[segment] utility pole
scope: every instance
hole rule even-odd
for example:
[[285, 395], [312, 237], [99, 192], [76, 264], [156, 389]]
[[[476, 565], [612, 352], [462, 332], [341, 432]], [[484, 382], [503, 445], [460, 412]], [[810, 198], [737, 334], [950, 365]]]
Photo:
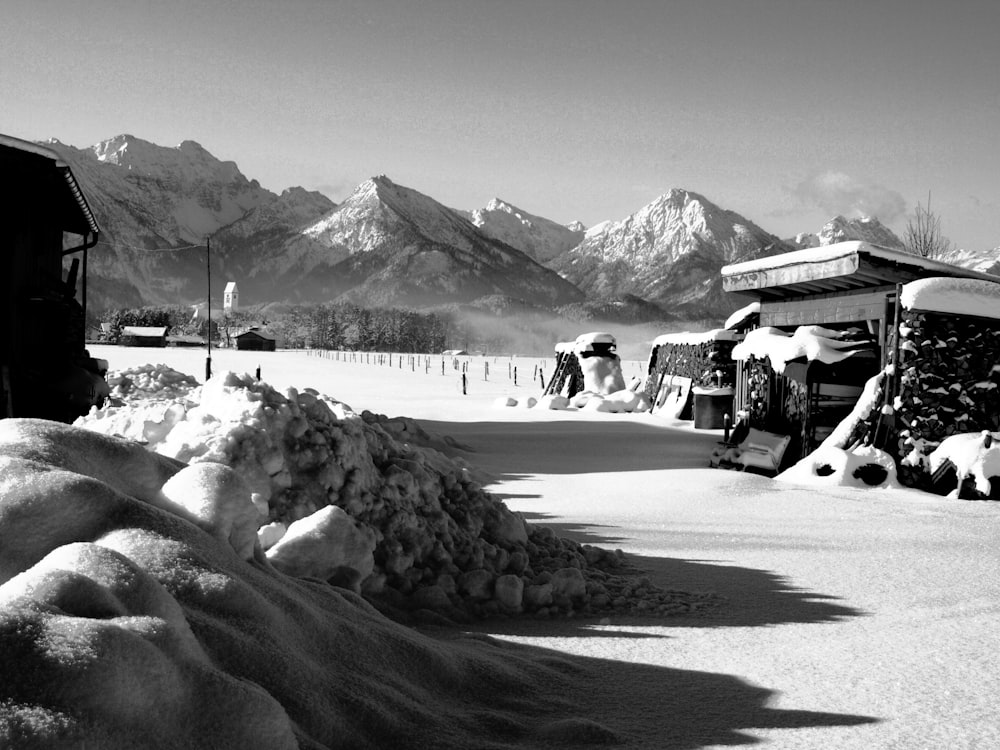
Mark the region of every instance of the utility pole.
[[211, 284], [210, 261], [210, 237], [206, 239], [206, 263], [207, 285], [207, 353], [205, 375], [206, 382], [212, 375], [211, 350], [211, 337], [212, 333], [211, 326]]

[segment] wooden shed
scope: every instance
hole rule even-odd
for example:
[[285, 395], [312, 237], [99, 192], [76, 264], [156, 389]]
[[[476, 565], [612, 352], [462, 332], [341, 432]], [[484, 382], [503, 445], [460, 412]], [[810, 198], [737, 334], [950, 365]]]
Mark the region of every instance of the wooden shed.
[[[802, 250], [726, 266], [722, 270], [723, 289], [759, 302], [759, 326], [790, 337], [800, 331], [847, 355], [828, 362], [807, 352], [775, 367], [768, 357], [752, 357], [738, 361], [735, 409], [747, 412], [754, 427], [793, 435], [789, 453], [800, 458], [813, 450], [856, 402], [866, 381], [884, 367], [896, 345], [899, 322], [898, 290], [902, 284], [929, 277], [964, 278], [997, 281], [995, 276], [858, 241]], [[824, 347], [812, 347], [814, 353]]]
[[0, 237], [0, 416], [28, 416], [70, 421], [103, 401], [109, 390], [103, 376], [107, 363], [90, 357], [85, 347], [87, 252], [96, 244], [100, 228], [69, 166], [53, 148], [0, 134], [0, 200], [5, 224]]
[[252, 329], [236, 336], [237, 350], [264, 351], [276, 351], [277, 345], [277, 338], [274, 334], [258, 329]]
[[141, 347], [165, 347], [167, 343], [167, 327], [124, 326], [119, 337], [118, 344], [122, 346]]

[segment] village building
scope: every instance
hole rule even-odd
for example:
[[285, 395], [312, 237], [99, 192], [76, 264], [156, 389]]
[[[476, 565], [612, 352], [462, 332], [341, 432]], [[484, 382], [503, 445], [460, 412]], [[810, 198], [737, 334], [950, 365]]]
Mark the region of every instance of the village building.
[[239, 293], [237, 285], [235, 281], [229, 281], [224, 290], [223, 309], [225, 313], [234, 313], [239, 311]]
[[277, 347], [277, 337], [272, 333], [257, 328], [253, 328], [236, 336], [236, 345], [238, 350], [265, 351], [276, 351]]
[[118, 340], [119, 346], [142, 347], [166, 347], [168, 327], [146, 326], [124, 326], [121, 330]]

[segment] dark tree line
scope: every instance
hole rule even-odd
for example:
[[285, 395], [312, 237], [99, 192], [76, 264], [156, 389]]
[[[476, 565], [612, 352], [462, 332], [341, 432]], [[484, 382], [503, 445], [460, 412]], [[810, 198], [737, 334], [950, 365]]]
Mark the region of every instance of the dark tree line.
[[[436, 352], [448, 348], [447, 343], [457, 332], [451, 316], [397, 309], [369, 309], [345, 303], [293, 307], [288, 312], [261, 314], [249, 310], [213, 316], [212, 327], [213, 339], [231, 346], [236, 335], [253, 327], [263, 328], [278, 336], [284, 347], [342, 350], [413, 352]], [[180, 306], [108, 309], [100, 317], [101, 322], [110, 324], [112, 341], [117, 340], [124, 326], [167, 327], [170, 335], [207, 335], [205, 318], [193, 318], [189, 307]]]
[[446, 348], [451, 326], [451, 321], [436, 314], [389, 308], [370, 309], [344, 303], [295, 308], [272, 321], [268, 327], [282, 338], [286, 346], [292, 348], [306, 347], [335, 350], [418, 352], [435, 352]]

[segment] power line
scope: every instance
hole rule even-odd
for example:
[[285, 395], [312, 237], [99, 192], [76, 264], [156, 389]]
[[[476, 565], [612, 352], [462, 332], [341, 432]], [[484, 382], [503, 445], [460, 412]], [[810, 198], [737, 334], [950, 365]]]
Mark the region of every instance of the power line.
[[114, 248], [123, 249], [127, 249], [142, 252], [154, 253], [167, 252], [173, 252], [194, 249], [203, 249], [207, 246], [204, 244], [194, 244], [185, 246], [156, 248], [141, 247], [119, 242], [111, 242], [103, 240], [98, 240], [97, 245], [103, 245]]

